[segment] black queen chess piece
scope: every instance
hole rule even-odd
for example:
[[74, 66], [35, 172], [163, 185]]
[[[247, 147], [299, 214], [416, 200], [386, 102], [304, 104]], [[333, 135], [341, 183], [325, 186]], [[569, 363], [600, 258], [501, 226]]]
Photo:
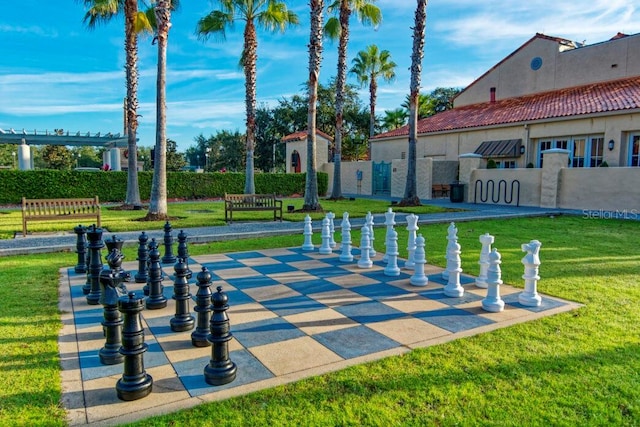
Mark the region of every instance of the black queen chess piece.
[[101, 294], [100, 302], [103, 306], [103, 313], [104, 319], [102, 323], [106, 340], [104, 345], [99, 351], [100, 362], [105, 365], [112, 365], [122, 363], [124, 356], [120, 353], [122, 326], [123, 324], [122, 317], [118, 308], [118, 301], [121, 296], [126, 295], [126, 289], [122, 283], [122, 278], [119, 273], [124, 255], [117, 248], [113, 248], [106, 258], [111, 270], [103, 270], [100, 276]]
[[189, 302], [192, 296], [189, 292], [189, 285], [187, 277], [189, 271], [184, 258], [178, 258], [178, 262], [174, 266], [175, 275], [174, 286], [175, 314], [170, 320], [170, 326], [172, 331], [177, 332], [187, 331], [193, 329], [195, 324], [195, 318], [191, 315], [189, 307]]
[[138, 270], [134, 277], [135, 283], [146, 283], [148, 279], [148, 260], [149, 252], [147, 244], [148, 242], [148, 235], [143, 231], [138, 238], [139, 243], [137, 260], [138, 262]]
[[144, 308], [144, 298], [138, 298], [134, 292], [130, 292], [129, 294], [118, 299], [118, 308], [123, 316], [122, 345], [119, 351], [124, 357], [124, 371], [122, 377], [116, 382], [116, 389], [118, 398], [125, 401], [131, 401], [143, 398], [151, 393], [153, 384], [153, 378], [145, 371], [143, 355], [147, 351], [148, 347], [144, 340], [144, 330], [141, 322], [140, 313]]
[[235, 380], [237, 372], [237, 365], [230, 360], [229, 355], [228, 343], [232, 338], [230, 331], [230, 326], [229, 319], [226, 313], [228, 309], [228, 296], [222, 291], [222, 287], [218, 285], [217, 292], [212, 297], [213, 314], [210, 321], [210, 333], [206, 338], [212, 345], [210, 362], [204, 369], [204, 373], [205, 381], [211, 385], [218, 386], [226, 384]]
[[191, 335], [192, 345], [196, 347], [204, 347], [212, 345], [206, 338], [210, 332], [210, 318], [212, 309], [211, 304], [211, 287], [212, 275], [206, 267], [202, 267], [202, 271], [196, 275], [198, 289], [196, 293], [195, 304], [194, 310], [197, 314], [197, 323], [196, 328]]
[[75, 273], [87, 273], [87, 243], [86, 234], [87, 230], [85, 226], [79, 225], [74, 228], [74, 232], [77, 236], [76, 247], [76, 252], [78, 257], [78, 261], [74, 269]]
[[173, 242], [174, 242], [172, 234], [172, 225], [167, 220], [163, 228], [164, 230], [164, 244], [165, 252], [162, 258], [162, 264], [174, 264], [176, 261], [176, 257], [173, 253]]
[[100, 277], [103, 267], [101, 250], [105, 245], [102, 239], [103, 230], [94, 224], [89, 227], [87, 231], [87, 237], [89, 242], [90, 260], [89, 270], [90, 278], [90, 288], [89, 292], [86, 296], [86, 300], [89, 305], [98, 305], [100, 300]]

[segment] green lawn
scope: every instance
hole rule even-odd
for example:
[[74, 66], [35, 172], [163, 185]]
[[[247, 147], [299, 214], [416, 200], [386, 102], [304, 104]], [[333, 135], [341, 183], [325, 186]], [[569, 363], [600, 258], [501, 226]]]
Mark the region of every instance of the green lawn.
[[[522, 288], [521, 244], [533, 239], [542, 241], [539, 292], [584, 303], [578, 310], [415, 351], [241, 397], [212, 403], [134, 424], [142, 426], [248, 425], [500, 425], [567, 425], [640, 425], [640, 255], [636, 242], [640, 240], [640, 223], [633, 221], [589, 220], [578, 217], [561, 217], [467, 222], [458, 224], [464, 271], [471, 274], [478, 274], [479, 235], [488, 232], [496, 237], [495, 247], [502, 253], [503, 281]], [[4, 386], [0, 391], [0, 425], [64, 425], [64, 413], [59, 403], [60, 393], [57, 342], [60, 319], [56, 309], [59, 267], [75, 265], [74, 253], [64, 253], [0, 258], [0, 367]], [[301, 245], [302, 236], [296, 235], [189, 246], [190, 254], [248, 250], [258, 248]], [[422, 226], [420, 231], [426, 238], [428, 262], [443, 266], [447, 224]], [[384, 228], [375, 229], [379, 252], [383, 250]], [[135, 247], [125, 248], [126, 259], [135, 259]], [[405, 227], [397, 226], [400, 242], [407, 239]], [[400, 244], [401, 256], [406, 256], [406, 245]], [[356, 243], [360, 237], [356, 229], [352, 236]]]

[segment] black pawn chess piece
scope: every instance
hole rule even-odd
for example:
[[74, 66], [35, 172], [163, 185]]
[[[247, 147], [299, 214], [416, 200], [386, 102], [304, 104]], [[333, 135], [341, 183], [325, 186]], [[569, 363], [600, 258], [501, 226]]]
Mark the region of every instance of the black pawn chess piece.
[[151, 310], [163, 308], [167, 306], [167, 300], [163, 293], [163, 287], [162, 282], [163, 278], [163, 274], [160, 262], [160, 254], [157, 244], [153, 238], [149, 245], [149, 270], [148, 274], [149, 278], [148, 283], [148, 296], [146, 302], [146, 308]]
[[[125, 242], [121, 239], [118, 239], [114, 234], [112, 237], [104, 240], [104, 242], [107, 248], [107, 253], [110, 254], [114, 248], [117, 248], [120, 253], [122, 253], [122, 248]], [[120, 278], [124, 281], [128, 281], [130, 277], [130, 274], [123, 270], [120, 264], [119, 271], [116, 272]]]
[[78, 227], [74, 227], [74, 231], [77, 236], [76, 248], [76, 252], [78, 257], [78, 261], [74, 269], [76, 273], [87, 273], [87, 266], [86, 262], [87, 258], [87, 250], [86, 227], [81, 225], [76, 226]]
[[147, 268], [148, 258], [148, 254], [149, 254], [147, 245], [148, 237], [144, 231], [143, 231], [138, 239], [139, 244], [138, 251], [138, 272], [134, 275], [134, 279], [136, 283], [146, 283], [148, 279], [148, 272]]
[[102, 239], [103, 230], [93, 225], [87, 229], [87, 235], [89, 242], [89, 249], [91, 253], [89, 269], [91, 283], [89, 292], [86, 297], [87, 303], [90, 305], [99, 305], [100, 297], [101, 292], [100, 287], [100, 277], [103, 267], [101, 255], [101, 250], [104, 246]]
[[121, 346], [122, 318], [118, 309], [118, 300], [121, 296], [126, 295], [126, 289], [122, 285], [122, 279], [118, 273], [124, 256], [116, 247], [107, 256], [107, 261], [111, 270], [103, 270], [100, 277], [101, 291], [101, 297], [100, 302], [104, 307], [103, 313], [104, 319], [102, 323], [106, 340], [104, 345], [99, 351], [99, 357], [102, 364], [111, 365], [122, 363], [124, 357], [119, 350]]
[[187, 242], [187, 235], [182, 229], [177, 236], [178, 242], [177, 250], [178, 258], [183, 258], [187, 266], [187, 279], [192, 279], [192, 271], [188, 267], [188, 260], [189, 256]]
[[116, 389], [118, 398], [122, 400], [129, 401], [140, 399], [150, 394], [152, 390], [153, 382], [153, 378], [144, 370], [144, 361], [143, 356], [148, 347], [144, 340], [144, 332], [140, 317], [140, 313], [143, 309], [143, 298], [137, 298], [134, 292], [130, 292], [127, 296], [120, 297], [118, 301], [118, 308], [123, 317], [122, 340], [122, 345], [119, 351], [124, 356], [124, 369], [123, 376], [116, 382]]
[[208, 341], [212, 343], [211, 358], [209, 363], [204, 369], [204, 374], [205, 380], [208, 384], [216, 386], [223, 385], [231, 382], [236, 378], [237, 370], [237, 366], [229, 358], [228, 342], [233, 338], [230, 329], [229, 319], [226, 313], [228, 309], [228, 296], [222, 292], [222, 287], [218, 285], [217, 292], [212, 297], [213, 314], [210, 321], [210, 333], [207, 337]]
[[202, 267], [202, 271], [196, 275], [198, 289], [196, 293], [195, 304], [194, 310], [197, 314], [197, 323], [196, 328], [191, 335], [192, 345], [196, 347], [204, 347], [212, 345], [207, 339], [207, 337], [210, 332], [210, 318], [212, 309], [211, 304], [211, 274], [206, 267]]
[[177, 332], [187, 331], [193, 329], [195, 324], [195, 319], [191, 314], [189, 308], [189, 302], [192, 296], [189, 292], [189, 286], [187, 277], [188, 273], [187, 265], [184, 258], [178, 258], [178, 262], [174, 265], [175, 275], [174, 285], [175, 315], [170, 320], [171, 330]]
[[171, 232], [172, 228], [168, 220], [164, 226], [164, 243], [165, 253], [162, 259], [162, 264], [174, 264], [176, 261], [176, 256], [173, 255], [173, 237]]

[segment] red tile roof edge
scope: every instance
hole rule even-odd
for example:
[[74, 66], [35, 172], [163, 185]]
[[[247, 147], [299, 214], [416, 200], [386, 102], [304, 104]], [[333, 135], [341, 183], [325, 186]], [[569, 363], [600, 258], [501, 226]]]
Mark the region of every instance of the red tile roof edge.
[[[292, 133], [281, 138], [281, 141], [284, 142], [299, 141], [306, 140], [308, 131], [309, 130], [305, 130]], [[316, 134], [321, 136], [331, 142], [334, 139], [330, 135], [316, 128]]]

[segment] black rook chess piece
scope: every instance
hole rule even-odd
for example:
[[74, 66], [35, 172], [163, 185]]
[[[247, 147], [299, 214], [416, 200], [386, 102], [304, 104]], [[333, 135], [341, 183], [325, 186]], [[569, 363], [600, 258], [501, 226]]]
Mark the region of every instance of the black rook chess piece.
[[164, 240], [165, 254], [162, 258], [162, 264], [174, 264], [176, 261], [176, 256], [173, 255], [173, 237], [171, 232], [172, 228], [168, 220], [164, 226]]
[[149, 252], [147, 247], [148, 237], [144, 231], [143, 231], [138, 239], [139, 243], [137, 261], [138, 259], [138, 272], [135, 274], [134, 279], [136, 283], [146, 283], [148, 279], [147, 269], [148, 257]]
[[212, 296], [213, 314], [210, 321], [210, 333], [206, 338], [212, 344], [211, 357], [209, 364], [204, 369], [204, 376], [207, 383], [214, 386], [223, 385], [231, 382], [236, 378], [237, 366], [229, 358], [228, 342], [233, 338], [230, 329], [229, 319], [226, 313], [228, 309], [228, 296], [222, 292], [222, 287], [218, 285], [217, 292]]
[[197, 323], [196, 328], [191, 335], [192, 345], [198, 347], [204, 347], [212, 345], [207, 339], [207, 337], [210, 332], [210, 325], [209, 325], [212, 308], [211, 307], [211, 274], [206, 267], [202, 267], [202, 271], [196, 275], [198, 289], [196, 293], [195, 305], [194, 309], [197, 314]]
[[91, 283], [89, 292], [86, 297], [87, 303], [90, 305], [98, 305], [99, 303], [101, 290], [100, 289], [100, 275], [103, 268], [103, 265], [101, 257], [101, 249], [105, 246], [102, 237], [103, 230], [93, 225], [87, 229], [87, 235], [89, 242], [89, 249], [91, 253], [89, 269]]
[[191, 314], [189, 310], [189, 301], [191, 298], [187, 276], [188, 272], [187, 265], [184, 258], [178, 258], [178, 262], [174, 265], [175, 274], [174, 289], [174, 293], [173, 297], [175, 301], [175, 316], [170, 319], [170, 324], [172, 331], [178, 332], [187, 331], [193, 329], [195, 324], [195, 319]]
[[102, 364], [110, 365], [122, 363], [124, 357], [119, 350], [121, 346], [122, 318], [118, 309], [118, 299], [122, 296], [126, 294], [126, 289], [121, 285], [122, 279], [118, 273], [122, 262], [123, 256], [121, 252], [115, 247], [107, 256], [107, 261], [111, 270], [103, 270], [100, 276], [101, 292], [100, 302], [104, 309], [103, 313], [104, 319], [102, 323], [106, 340], [104, 345], [99, 352], [99, 357]]
[[144, 332], [140, 317], [140, 313], [143, 309], [143, 298], [137, 298], [134, 292], [130, 292], [127, 296], [120, 297], [118, 301], [118, 308], [123, 316], [122, 345], [119, 352], [124, 356], [124, 369], [123, 376], [117, 381], [116, 386], [117, 395], [119, 399], [127, 401], [137, 400], [146, 396], [151, 393], [153, 384], [153, 378], [144, 370], [144, 362], [143, 355], [147, 350], [148, 346], [144, 341]]
[[76, 252], [78, 256], [78, 262], [73, 270], [77, 273], [87, 273], [86, 255], [87, 251], [86, 226], [79, 225], [73, 229], [77, 236], [76, 248]]
[[152, 239], [149, 245], [149, 260], [148, 285], [149, 293], [146, 303], [146, 309], [160, 309], [166, 307], [167, 303], [167, 300], [163, 293], [163, 284], [162, 286], [163, 274], [160, 262], [160, 253], [155, 239]]

